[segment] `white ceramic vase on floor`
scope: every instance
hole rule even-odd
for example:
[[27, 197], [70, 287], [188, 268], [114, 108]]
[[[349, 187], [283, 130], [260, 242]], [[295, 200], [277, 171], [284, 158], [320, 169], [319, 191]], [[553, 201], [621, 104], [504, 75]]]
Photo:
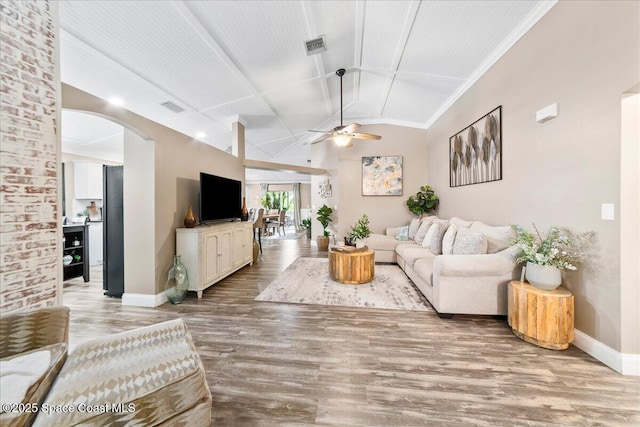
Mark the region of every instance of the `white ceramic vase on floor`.
[[561, 285], [562, 279], [561, 270], [555, 267], [550, 266], [546, 266], [530, 263], [532, 262], [527, 262], [526, 267], [526, 272], [525, 277], [528, 282], [535, 287], [545, 290], [554, 290]]

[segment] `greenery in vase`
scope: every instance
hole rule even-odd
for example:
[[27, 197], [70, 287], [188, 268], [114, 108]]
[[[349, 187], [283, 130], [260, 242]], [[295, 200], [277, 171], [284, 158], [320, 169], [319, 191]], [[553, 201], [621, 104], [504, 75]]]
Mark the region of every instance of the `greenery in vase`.
[[306, 218], [301, 221], [302, 228], [307, 229], [307, 230], [311, 228], [311, 220], [310, 218]]
[[352, 226], [348, 236], [351, 240], [364, 239], [371, 235], [371, 231], [369, 227], [369, 219], [367, 214], [363, 214], [363, 216], [358, 220], [354, 226]]
[[318, 213], [317, 219], [323, 227], [323, 236], [328, 237], [331, 235], [326, 229], [333, 220], [331, 217], [333, 210], [325, 204], [318, 210], [317, 215]]
[[535, 264], [554, 267], [564, 270], [577, 270], [576, 263], [580, 261], [585, 255], [581, 250], [596, 234], [592, 232], [587, 232], [575, 235], [566, 228], [551, 227], [544, 238], [533, 223], [535, 234], [530, 232], [519, 225], [512, 225], [511, 228], [515, 231], [516, 235], [511, 244], [518, 244], [522, 251], [522, 255], [518, 258], [518, 262], [529, 262]]
[[439, 204], [439, 199], [432, 188], [427, 185], [421, 187], [419, 192], [417, 192], [414, 196], [410, 196], [406, 203], [407, 207], [409, 208], [410, 212], [417, 216], [433, 212], [435, 212]]

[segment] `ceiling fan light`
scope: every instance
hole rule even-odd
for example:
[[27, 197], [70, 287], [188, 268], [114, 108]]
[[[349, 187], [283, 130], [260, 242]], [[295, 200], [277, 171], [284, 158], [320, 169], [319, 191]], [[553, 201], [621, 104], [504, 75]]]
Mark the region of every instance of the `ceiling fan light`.
[[351, 138], [351, 136], [347, 135], [337, 135], [332, 137], [337, 146], [342, 147], [347, 147], [352, 145]]

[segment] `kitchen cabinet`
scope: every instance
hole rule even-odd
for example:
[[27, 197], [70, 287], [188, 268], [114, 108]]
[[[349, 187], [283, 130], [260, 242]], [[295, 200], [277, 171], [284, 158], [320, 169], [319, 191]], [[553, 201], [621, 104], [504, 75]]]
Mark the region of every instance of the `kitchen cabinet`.
[[194, 228], [180, 228], [176, 230], [176, 254], [181, 256], [181, 260], [187, 269], [189, 280], [189, 290], [197, 292], [199, 299], [205, 289], [245, 266], [253, 263], [252, 250], [253, 250], [252, 223], [246, 222], [232, 222], [199, 226]]
[[87, 200], [102, 200], [103, 196], [103, 165], [98, 163], [82, 160], [73, 160], [74, 170], [74, 199]]

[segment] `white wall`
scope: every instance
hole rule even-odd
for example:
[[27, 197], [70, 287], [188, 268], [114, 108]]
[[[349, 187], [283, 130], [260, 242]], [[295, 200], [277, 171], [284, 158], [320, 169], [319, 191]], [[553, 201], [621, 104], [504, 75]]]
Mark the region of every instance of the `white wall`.
[[621, 164], [621, 201], [620, 208], [621, 236], [621, 324], [622, 328], [621, 349], [623, 353], [640, 354], [640, 184], [640, 93], [632, 96], [625, 96], [622, 100], [622, 139], [620, 152]]
[[[311, 196], [314, 224], [312, 231], [314, 236], [321, 234], [321, 226], [315, 219], [317, 209], [325, 203], [335, 210], [334, 217], [336, 221], [331, 227], [337, 234], [338, 239], [342, 239], [361, 216], [366, 213], [369, 217], [371, 230], [375, 233], [383, 233], [386, 228], [406, 224], [411, 220], [412, 216], [405, 204], [409, 196], [415, 194], [421, 186], [427, 184], [427, 130], [384, 124], [371, 124], [360, 127], [359, 132], [381, 135], [382, 140], [354, 140], [354, 146], [347, 148], [339, 148], [330, 141], [312, 146], [312, 161], [314, 166], [327, 169], [331, 172], [328, 177], [312, 177], [311, 188]], [[375, 155], [403, 156], [403, 196], [362, 196], [362, 157]], [[323, 198], [318, 195], [319, 183], [329, 177], [333, 190], [332, 198]]]
[[124, 161], [123, 176], [124, 258], [125, 262], [124, 279], [125, 294], [150, 294], [155, 293], [155, 176], [155, 164], [151, 161], [155, 156], [155, 142], [151, 140], [145, 140], [129, 129], [124, 129]]
[[[640, 2], [559, 2], [440, 118], [428, 130], [428, 177], [441, 199], [440, 214], [445, 217], [454, 216], [485, 221], [491, 224], [519, 224], [530, 227], [532, 222], [544, 230], [553, 225], [567, 226], [576, 231], [594, 230], [600, 238], [596, 253], [578, 273], [566, 276], [565, 285], [575, 294], [575, 324], [577, 329], [618, 351], [622, 348], [621, 337], [620, 216], [612, 221], [600, 220], [600, 203], [614, 203], [617, 212], [620, 208], [621, 94], [636, 84], [640, 77], [640, 35], [639, 26]], [[503, 181], [448, 189], [448, 149], [450, 136], [498, 106], [502, 104]], [[559, 117], [542, 124], [535, 122], [535, 111], [556, 101], [559, 106]], [[636, 337], [640, 331], [635, 324]]]

